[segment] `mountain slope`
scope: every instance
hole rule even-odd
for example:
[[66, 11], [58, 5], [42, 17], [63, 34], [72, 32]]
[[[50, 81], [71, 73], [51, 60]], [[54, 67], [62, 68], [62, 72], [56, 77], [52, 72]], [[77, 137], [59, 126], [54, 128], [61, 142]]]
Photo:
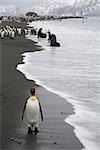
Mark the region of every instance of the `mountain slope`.
[[20, 10], [16, 7], [13, 5], [8, 5], [6, 6], [0, 6], [0, 16], [19, 16], [17, 15], [21, 14]]
[[96, 16], [100, 15], [100, 0], [71, 0], [73, 1], [67, 0], [47, 0], [49, 1], [44, 0], [40, 5], [36, 5], [31, 9], [29, 10], [37, 12], [38, 14], [47, 15], [73, 15], [84, 16], [82, 15], [87, 16], [85, 15], [92, 16]]

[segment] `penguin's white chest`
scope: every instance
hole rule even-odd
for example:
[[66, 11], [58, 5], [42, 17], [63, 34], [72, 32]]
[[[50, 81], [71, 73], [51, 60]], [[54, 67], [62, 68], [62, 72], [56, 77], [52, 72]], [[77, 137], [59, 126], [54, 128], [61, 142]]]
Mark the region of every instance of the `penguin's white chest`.
[[40, 113], [39, 108], [39, 104], [37, 99], [35, 100], [28, 99], [26, 106], [26, 118], [27, 122], [31, 123], [35, 123], [39, 121], [39, 115]]
[[15, 33], [16, 32], [12, 31], [11, 36], [11, 38], [14, 38], [15, 37]]
[[1, 33], [1, 38], [4, 38], [5, 32], [3, 30]]

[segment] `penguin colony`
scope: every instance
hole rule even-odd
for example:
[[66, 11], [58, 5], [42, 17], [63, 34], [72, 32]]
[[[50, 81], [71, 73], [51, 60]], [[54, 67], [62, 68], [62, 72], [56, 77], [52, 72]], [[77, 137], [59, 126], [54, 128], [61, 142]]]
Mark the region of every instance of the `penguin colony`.
[[17, 27], [12, 27], [8, 25], [6, 26], [5, 27], [0, 29], [0, 35], [1, 39], [5, 39], [7, 37], [11, 38], [9, 39], [13, 39], [17, 36], [15, 35], [19, 35], [26, 34], [24, 35], [28, 34], [28, 30], [26, 29], [27, 28], [23, 29], [20, 27], [19, 27], [15, 28]]
[[61, 44], [57, 42], [57, 39], [55, 34], [51, 34], [50, 30], [46, 31], [48, 32], [43, 33], [42, 28], [41, 28], [38, 30], [32, 27], [31, 28], [29, 27], [23, 29], [20, 27], [12, 27], [8, 25], [6, 26], [5, 27], [0, 29], [0, 35], [1, 39], [4, 39], [8, 37], [11, 39], [14, 39], [18, 34], [18, 36], [30, 34], [37, 36], [37, 38], [47, 38], [48, 35], [48, 40], [50, 44], [50, 46], [55, 46], [59, 47], [60, 45]]

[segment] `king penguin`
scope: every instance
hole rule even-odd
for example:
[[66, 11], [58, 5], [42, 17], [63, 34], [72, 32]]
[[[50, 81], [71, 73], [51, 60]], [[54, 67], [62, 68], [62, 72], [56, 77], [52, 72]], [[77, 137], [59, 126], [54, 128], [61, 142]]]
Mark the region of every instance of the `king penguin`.
[[4, 39], [5, 33], [5, 31], [3, 29], [1, 32], [1, 39]]
[[11, 39], [14, 39], [15, 37], [15, 33], [12, 29], [10, 36]]
[[28, 133], [31, 133], [32, 135], [33, 130], [31, 129], [35, 128], [34, 133], [35, 131], [35, 136], [37, 134], [38, 130], [39, 121], [40, 115], [41, 113], [41, 118], [43, 122], [43, 115], [41, 105], [39, 100], [35, 95], [35, 90], [34, 88], [30, 89], [31, 95], [27, 100], [26, 100], [22, 114], [22, 119], [23, 121], [24, 113], [25, 111], [25, 119], [28, 125]]

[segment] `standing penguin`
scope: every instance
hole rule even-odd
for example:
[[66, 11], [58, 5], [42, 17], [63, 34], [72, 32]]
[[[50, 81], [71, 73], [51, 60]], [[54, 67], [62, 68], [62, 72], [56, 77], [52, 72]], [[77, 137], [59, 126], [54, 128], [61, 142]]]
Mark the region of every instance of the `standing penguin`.
[[4, 39], [5, 33], [5, 31], [3, 29], [1, 32], [1, 39]]
[[41, 105], [39, 100], [35, 95], [35, 90], [33, 87], [31, 90], [30, 88], [31, 95], [28, 100], [26, 100], [22, 114], [22, 121], [24, 117], [24, 110], [25, 112], [25, 120], [27, 121], [28, 125], [28, 133], [31, 133], [31, 135], [33, 131], [32, 128], [35, 128], [34, 132], [35, 130], [35, 135], [36, 135], [38, 131], [39, 119], [41, 113], [41, 118], [43, 122], [43, 115]]
[[10, 36], [11, 39], [14, 39], [15, 37], [15, 33], [12, 29]]

